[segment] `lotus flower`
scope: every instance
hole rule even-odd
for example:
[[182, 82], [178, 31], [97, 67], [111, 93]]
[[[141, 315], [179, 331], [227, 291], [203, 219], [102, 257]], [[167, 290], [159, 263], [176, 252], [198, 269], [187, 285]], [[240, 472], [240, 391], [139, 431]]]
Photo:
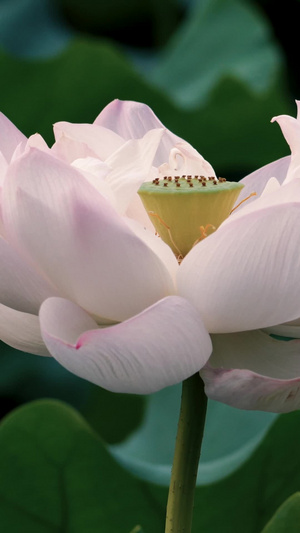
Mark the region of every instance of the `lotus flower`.
[[[291, 323], [300, 318], [298, 274], [300, 258], [298, 253], [300, 180], [297, 179], [299, 122], [289, 117], [277, 118], [292, 148], [292, 159], [284, 158], [259, 170], [241, 181], [245, 186], [232, 214], [228, 211], [222, 224], [215, 224], [213, 212], [209, 211], [209, 223], [200, 227], [200, 236], [179, 264], [171, 248], [157, 236], [137, 192], [143, 183], [151, 183], [168, 176], [174, 181], [177, 175], [200, 175], [218, 182], [212, 167], [194, 148], [165, 128], [150, 109], [141, 103], [114, 101], [103, 110], [93, 124], [58, 123], [54, 127], [56, 141], [50, 150], [38, 135], [27, 139], [3, 116], [2, 121], [6, 133], [2, 140], [1, 181], [2, 186], [1, 207], [1, 339], [15, 347], [28, 352], [52, 356], [73, 373], [113, 391], [148, 393], [180, 381], [200, 370], [209, 397], [240, 408], [282, 412], [300, 408], [300, 341], [279, 341], [272, 334], [297, 337], [297, 325], [277, 325]], [[156, 212], [156, 221], [165, 223], [167, 243], [172, 230]], [[193, 224], [193, 217], [178, 217], [180, 224]], [[211, 357], [211, 342], [207, 331], [211, 334], [214, 349]]]

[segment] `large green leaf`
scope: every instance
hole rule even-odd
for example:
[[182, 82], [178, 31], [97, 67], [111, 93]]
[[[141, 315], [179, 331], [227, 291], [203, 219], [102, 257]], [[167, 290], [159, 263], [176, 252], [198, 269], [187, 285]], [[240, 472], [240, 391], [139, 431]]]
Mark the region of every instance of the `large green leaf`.
[[177, 31], [157, 60], [154, 68], [148, 74], [157, 86], [164, 89], [172, 98], [182, 106], [190, 109], [205, 102], [211, 90], [225, 76], [231, 75], [244, 82], [254, 91], [262, 92], [268, 89], [273, 82], [281, 62], [281, 57], [278, 49], [271, 35], [267, 22], [258, 11], [248, 2], [237, 0], [204, 0], [195, 3], [186, 20]]
[[53, 141], [52, 126], [53, 122], [64, 120], [76, 122], [91, 122], [106, 104], [115, 98], [136, 100], [144, 102], [151, 106], [166, 126], [193, 144], [214, 166], [218, 174], [230, 179], [235, 172], [241, 177], [246, 170], [252, 170], [289, 152], [277, 126], [268, 124], [273, 115], [281, 113], [293, 113], [294, 109], [279, 81], [262, 94], [255, 94], [239, 81], [230, 77], [220, 80], [211, 93], [204, 107], [186, 111], [172, 103], [166, 94], [155, 88], [134, 69], [119, 49], [110, 44], [92, 40], [75, 40], [63, 53], [46, 61], [22, 60], [0, 53], [1, 84], [0, 91], [0, 108], [27, 136], [38, 131], [51, 143]]
[[[44, 400], [31, 403], [8, 416], [0, 427], [0, 523], [4, 531], [21, 531], [25, 533], [43, 533], [65, 531], [91, 533], [102, 532], [127, 533], [139, 525], [148, 533], [159, 533], [163, 528], [167, 488], [142, 483], [123, 470], [112, 458], [99, 438], [75, 411], [58, 402]], [[218, 482], [196, 489], [193, 532], [220, 533], [260, 533], [282, 503], [300, 489], [300, 413], [296, 412], [279, 418], [250, 459], [233, 474]], [[297, 516], [293, 500], [285, 510]]]
[[69, 25], [63, 20], [55, 6], [55, 3], [48, 0], [1, 0], [0, 5], [0, 45], [11, 53], [21, 57], [47, 57], [59, 53], [63, 48], [67, 46], [73, 34]]
[[[126, 441], [111, 448], [112, 454], [127, 468], [136, 475], [151, 482], [167, 486], [170, 481], [171, 466], [173, 459], [174, 447], [180, 403], [181, 385], [170, 387], [148, 397], [147, 405], [143, 423]], [[274, 414], [255, 411], [244, 411], [232, 408], [218, 402], [208, 401], [208, 407], [207, 418], [198, 477], [198, 484], [207, 484], [220, 479], [234, 471], [247, 459], [262, 440], [268, 429], [276, 417]]]
[[286, 500], [275, 513], [275, 514], [263, 530], [262, 533], [299, 533], [300, 529], [300, 493], [298, 492]]
[[0, 427], [0, 518], [1, 530], [9, 532], [35, 533], [71, 531], [75, 533], [110, 532], [130, 532], [136, 524], [140, 524], [148, 532], [158, 533], [163, 530], [164, 512], [162, 507], [156, 505], [146, 486], [134, 478], [120, 467], [111, 457], [99, 438], [76, 412], [62, 403], [48, 400], [31, 403], [17, 410], [3, 421]]

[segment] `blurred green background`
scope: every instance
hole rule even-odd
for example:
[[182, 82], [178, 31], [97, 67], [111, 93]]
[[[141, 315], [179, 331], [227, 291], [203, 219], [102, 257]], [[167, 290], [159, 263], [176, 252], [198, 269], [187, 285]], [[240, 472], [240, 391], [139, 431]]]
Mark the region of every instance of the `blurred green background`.
[[[57, 121], [92, 122], [106, 104], [115, 98], [140, 101], [149, 105], [167, 127], [190, 142], [214, 167], [217, 174], [231, 180], [240, 179], [257, 168], [289, 153], [278, 127], [269, 123], [274, 115], [285, 113], [295, 115], [294, 99], [300, 96], [300, 74], [297, 62], [297, 34], [290, 30], [300, 14], [300, 1], [286, 0], [283, 6], [270, 1], [212, 0], [114, 0], [0, 0], [0, 108], [27, 136], [39, 131], [50, 145], [53, 141], [52, 124]], [[34, 399], [45, 397], [60, 399], [77, 408], [109, 444], [118, 444], [142, 422], [149, 400], [141, 397], [112, 394], [93, 386], [68, 373], [54, 361], [18, 352], [1, 343], [0, 362], [0, 411], [2, 416], [17, 406]], [[263, 419], [257, 415], [259, 433], [269, 425], [270, 418]], [[239, 413], [236, 435], [239, 440], [243, 423]], [[249, 428], [249, 414], [243, 414], [245, 428]], [[178, 393], [173, 403], [175, 412], [178, 407]], [[169, 436], [173, 438], [176, 416]], [[154, 423], [153, 433], [159, 433]], [[245, 430], [246, 440], [251, 437]], [[170, 411], [163, 416], [170, 418]]]

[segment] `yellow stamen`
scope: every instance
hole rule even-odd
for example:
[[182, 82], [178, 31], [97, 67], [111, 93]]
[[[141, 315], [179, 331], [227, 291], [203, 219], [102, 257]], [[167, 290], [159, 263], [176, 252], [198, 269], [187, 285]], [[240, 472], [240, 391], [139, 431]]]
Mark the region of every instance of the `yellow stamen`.
[[257, 194], [256, 192], [252, 192], [252, 193], [237, 204], [230, 212], [231, 215], [238, 207], [239, 207], [245, 202], [252, 197], [256, 196]]
[[214, 231], [216, 230], [215, 226], [211, 224], [208, 224], [204, 227], [205, 226], [201, 226], [199, 227], [200, 231], [201, 234], [199, 238], [194, 242], [192, 247], [193, 247], [200, 242], [209, 235], [207, 235], [207, 231], [210, 227]]
[[181, 258], [180, 261], [182, 260], [183, 256], [181, 252], [174, 241], [172, 236], [170, 228], [162, 219], [158, 214], [151, 211], [148, 211], [148, 214], [152, 217], [157, 217], [162, 225], [167, 229], [169, 236], [170, 240], [174, 247], [178, 252], [178, 257], [177, 255], [178, 262], [180, 257]]

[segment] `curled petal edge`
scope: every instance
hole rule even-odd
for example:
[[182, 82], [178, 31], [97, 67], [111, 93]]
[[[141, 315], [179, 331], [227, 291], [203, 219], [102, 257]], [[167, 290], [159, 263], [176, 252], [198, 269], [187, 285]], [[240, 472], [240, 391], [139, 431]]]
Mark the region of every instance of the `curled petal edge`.
[[236, 369], [214, 368], [207, 363], [200, 372], [200, 374], [205, 384], [205, 392], [209, 398], [240, 409], [251, 410], [257, 410], [278, 413], [285, 413], [293, 411], [300, 408], [300, 376], [293, 379], [276, 379], [261, 375], [246, 369]]
[[0, 338], [3, 342], [16, 349], [32, 354], [44, 356], [51, 356], [43, 341], [41, 336], [38, 316], [14, 310], [0, 303]]
[[176, 296], [171, 296], [159, 301], [139, 314], [121, 323], [104, 328], [98, 328], [94, 320], [80, 307], [68, 300], [61, 298], [50, 298], [43, 303], [40, 310], [40, 318], [42, 337], [52, 356], [68, 370], [85, 379], [114, 392], [121, 392], [139, 394], [148, 394], [179, 382], [197, 372], [207, 362], [212, 350], [211, 340], [201, 321], [198, 312], [188, 301]]

